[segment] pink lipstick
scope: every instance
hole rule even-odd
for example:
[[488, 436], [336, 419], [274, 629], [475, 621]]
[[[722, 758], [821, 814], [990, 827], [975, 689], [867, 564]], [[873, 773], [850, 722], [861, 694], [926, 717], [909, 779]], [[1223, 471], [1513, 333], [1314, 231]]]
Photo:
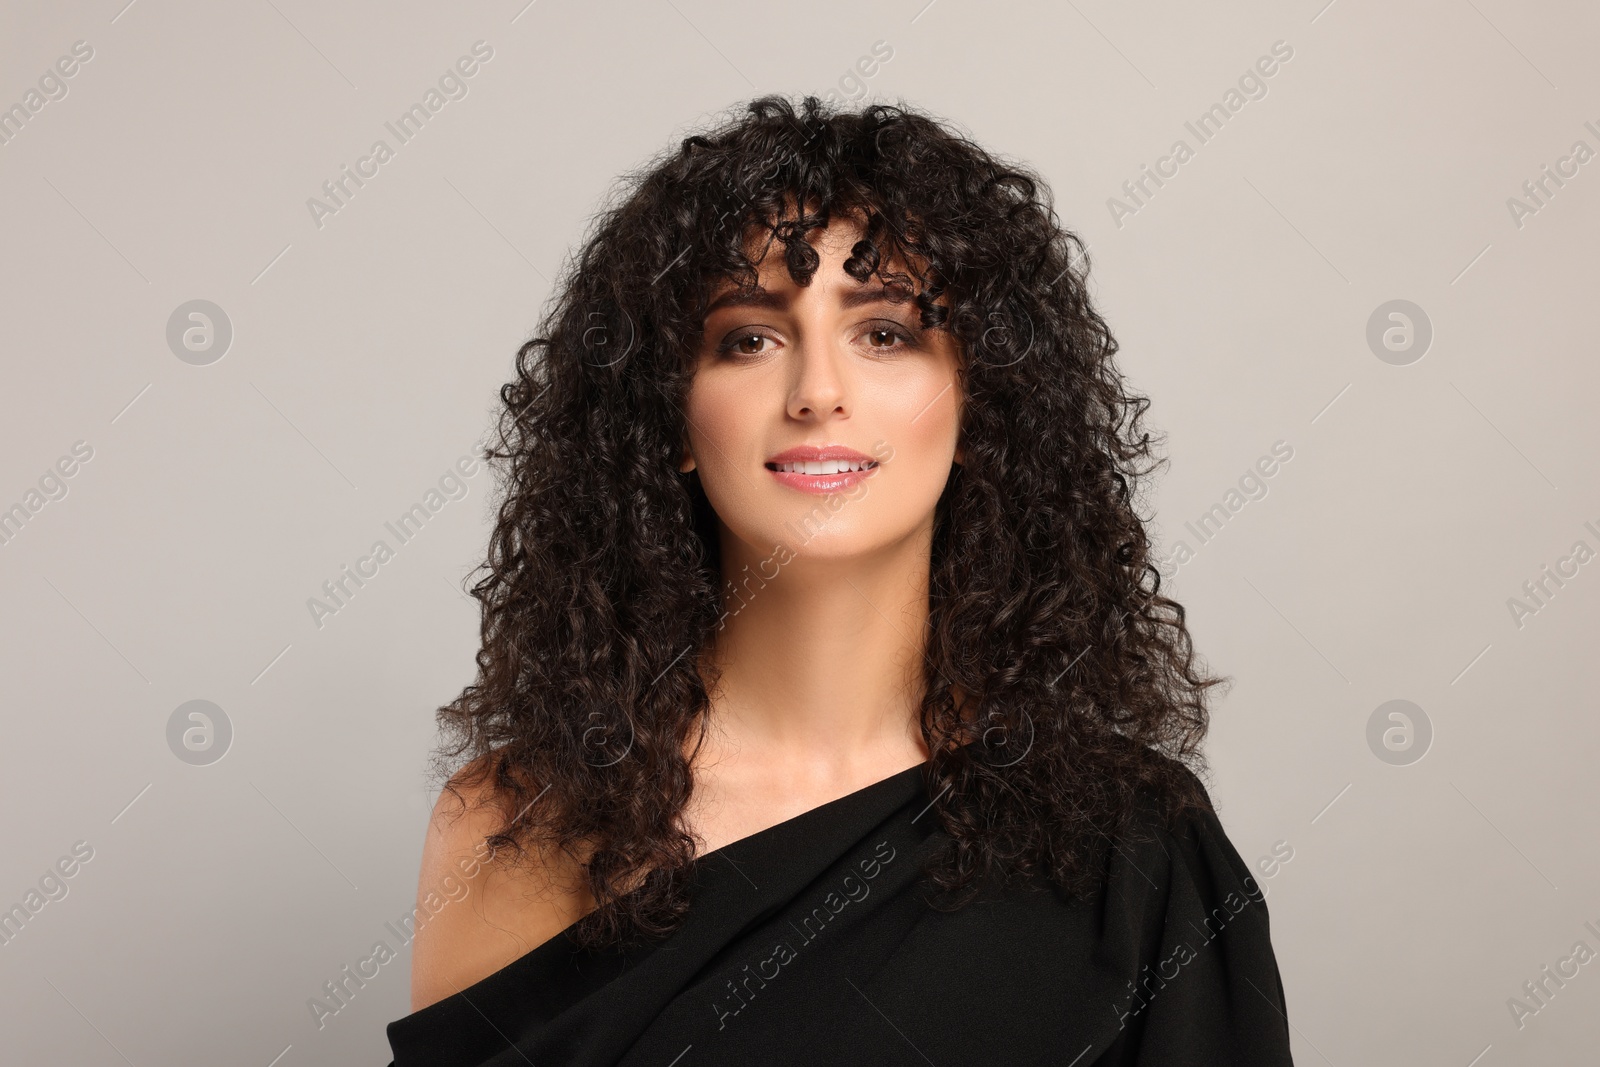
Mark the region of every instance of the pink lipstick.
[[770, 457], [764, 465], [781, 484], [806, 492], [824, 494], [847, 490], [873, 474], [878, 468], [878, 461], [856, 450], [839, 445], [793, 447]]

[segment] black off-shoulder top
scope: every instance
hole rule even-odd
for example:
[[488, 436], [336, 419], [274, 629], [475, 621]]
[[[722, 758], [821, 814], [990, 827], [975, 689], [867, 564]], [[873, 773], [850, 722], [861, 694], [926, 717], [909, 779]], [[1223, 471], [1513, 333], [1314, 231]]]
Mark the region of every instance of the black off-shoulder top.
[[1055, 1067], [1275, 1067], [1292, 1064], [1286, 1007], [1262, 892], [1212, 812], [1192, 812], [1172, 831], [1148, 812], [1106, 852], [1103, 885], [1093, 899], [1072, 901], [1047, 885], [990, 891], [953, 913], [926, 905], [919, 864], [948, 839], [932, 814], [925, 762], [698, 858], [687, 921], [667, 939], [626, 951], [579, 951], [564, 932], [463, 990], [387, 1025], [393, 1067], [711, 1067], [715, 1065], [1051, 1065]]

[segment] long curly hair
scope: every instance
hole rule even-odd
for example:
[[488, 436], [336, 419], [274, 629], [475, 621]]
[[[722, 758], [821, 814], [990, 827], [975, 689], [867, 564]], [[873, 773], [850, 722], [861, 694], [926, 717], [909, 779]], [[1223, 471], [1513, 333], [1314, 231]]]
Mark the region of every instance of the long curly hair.
[[[1209, 807], [1201, 781], [1210, 678], [1196, 662], [1182, 606], [1159, 593], [1161, 579], [1139, 510], [1142, 479], [1162, 465], [1140, 420], [1150, 401], [1127, 391], [1113, 358], [1118, 346], [1088, 297], [1086, 249], [1057, 219], [1045, 181], [911, 107], [874, 104], [853, 112], [769, 94], [626, 176], [620, 194], [597, 214], [576, 258], [568, 260], [536, 336], [521, 347], [486, 458], [502, 496], [482, 577], [471, 589], [482, 610], [477, 679], [437, 713], [443, 737], [432, 767], [446, 789], [481, 788], [504, 806], [500, 829], [485, 841], [514, 859], [560, 850], [580, 863], [596, 906], [567, 932], [580, 946], [631, 944], [669, 934], [686, 914], [697, 845], [680, 820], [693, 786], [687, 743], [704, 741], [708, 698], [700, 657], [726, 613], [715, 517], [695, 471], [681, 474], [685, 399], [714, 283], [756, 284], [750, 236], [781, 242], [789, 276], [806, 286], [820, 261], [805, 236], [843, 212], [866, 223], [844, 269], [855, 279], [907, 285], [909, 268], [924, 328], [949, 329], [960, 342], [964, 453], [936, 505], [920, 731], [934, 757], [924, 770], [948, 843], [924, 871], [941, 907], [960, 907], [990, 874], [1008, 881], [1043, 876], [1072, 896], [1092, 892], [1105, 846], [1152, 797], [1169, 822], [1186, 809]], [[973, 702], [963, 714], [952, 687]]]

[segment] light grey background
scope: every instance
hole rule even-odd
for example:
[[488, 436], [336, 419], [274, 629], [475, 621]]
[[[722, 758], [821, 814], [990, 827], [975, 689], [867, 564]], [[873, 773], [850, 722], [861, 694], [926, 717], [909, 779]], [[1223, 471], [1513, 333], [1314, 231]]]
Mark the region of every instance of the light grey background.
[[[413, 903], [435, 709], [471, 680], [477, 613], [459, 584], [484, 551], [492, 483], [483, 469], [335, 615], [315, 622], [306, 603], [427, 493], [479, 437], [562, 261], [616, 176], [726, 107], [767, 91], [911, 101], [1048, 177], [1063, 220], [1089, 241], [1095, 291], [1173, 460], [1153, 499], [1163, 553], [1186, 540], [1195, 556], [1171, 570], [1201, 653], [1236, 685], [1216, 706], [1210, 752], [1224, 825], [1246, 861], [1293, 849], [1266, 885], [1299, 1064], [1566, 1065], [1593, 1057], [1600, 1026], [1600, 961], [1587, 964], [1519, 1027], [1507, 1001], [1600, 929], [1594, 653], [1600, 562], [1587, 561], [1519, 622], [1509, 602], [1581, 542], [1600, 551], [1593, 310], [1600, 161], [1587, 162], [1519, 223], [1507, 201], [1581, 142], [1600, 150], [1599, 13], [1582, 3], [984, 3], [486, 2], [467, 4], [113, 1], [7, 5], [0, 23], [0, 107], [18, 103], [78, 40], [94, 54], [0, 149], [1, 509], [21, 503], [77, 441], [93, 454], [0, 550], [0, 653], [4, 706], [0, 908], [19, 903], [78, 841], [94, 853], [0, 952], [6, 1059], [91, 1065], [387, 1063], [384, 1023], [409, 1012], [405, 951], [319, 1026], [307, 1002], [384, 939]], [[230, 350], [207, 366], [180, 360], [166, 341], [169, 316], [195, 299], [214, 301], [233, 325]], [[224, 759], [196, 767], [169, 749], [168, 720], [191, 699], [219, 705], [234, 731]], [[1395, 766], [1368, 746], [1368, 719], [1396, 698], [1419, 706], [1434, 734], [1424, 759]], [[1426, 354], [1396, 366], [1368, 346], [1368, 318], [1391, 299], [1420, 306], [1434, 334]], [[408, 144], [384, 130], [481, 39], [494, 53]], [[1186, 129], [1279, 41], [1294, 53], [1206, 144]], [[320, 227], [306, 203], [382, 137], [395, 155]], [[1196, 153], [1138, 207], [1121, 190], [1181, 138]], [[1227, 494], [1279, 440], [1294, 450], [1252, 500]], [[1184, 525], [1230, 501], [1236, 510], [1203, 546]], [[893, 57], [856, 68], [881, 40]]]

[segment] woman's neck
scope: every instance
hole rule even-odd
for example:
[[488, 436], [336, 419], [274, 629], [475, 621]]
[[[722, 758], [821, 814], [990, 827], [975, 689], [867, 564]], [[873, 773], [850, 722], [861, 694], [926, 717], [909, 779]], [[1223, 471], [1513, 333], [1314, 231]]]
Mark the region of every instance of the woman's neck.
[[821, 559], [805, 556], [804, 548], [746, 559], [743, 544], [724, 542], [726, 615], [702, 661], [711, 684], [710, 727], [719, 745], [773, 760], [796, 759], [843, 769], [860, 763], [929, 757], [917, 720], [924, 687], [931, 533], [882, 548], [868, 557]]

